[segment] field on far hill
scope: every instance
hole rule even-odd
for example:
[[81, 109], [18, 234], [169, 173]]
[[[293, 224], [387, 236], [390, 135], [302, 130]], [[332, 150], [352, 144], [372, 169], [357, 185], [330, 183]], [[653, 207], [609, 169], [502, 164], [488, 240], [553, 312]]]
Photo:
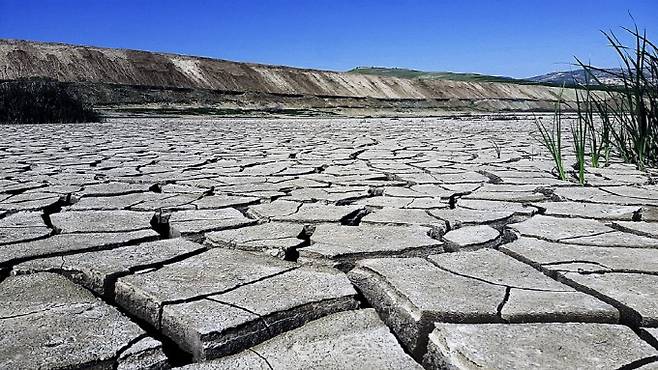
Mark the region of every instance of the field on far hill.
[[433, 72], [402, 68], [374, 67], [358, 67], [348, 71], [348, 73], [367, 75], [371, 75], [411, 79], [449, 80], [454, 81], [487, 82], [494, 82], [530, 85], [539, 85], [554, 86], [551, 84], [546, 84], [524, 79], [517, 79], [510, 77], [489, 75], [474, 73], [444, 72]]
[[[390, 77], [406, 79], [435, 80], [477, 82], [504, 83], [522, 85], [528, 85], [554, 87], [563, 87], [572, 88], [578, 85], [586, 84], [590, 84], [592, 89], [597, 90], [602, 88], [591, 78], [586, 78], [586, 72], [582, 69], [578, 69], [571, 71], [559, 71], [526, 78], [515, 78], [504, 76], [489, 75], [476, 73], [444, 72], [435, 72], [401, 68], [377, 67], [358, 67], [348, 71], [346, 73], [375, 76]], [[612, 73], [619, 73], [619, 69], [608, 69], [609, 72], [603, 71], [591, 71], [603, 83], [611, 85], [622, 85], [621, 80]]]

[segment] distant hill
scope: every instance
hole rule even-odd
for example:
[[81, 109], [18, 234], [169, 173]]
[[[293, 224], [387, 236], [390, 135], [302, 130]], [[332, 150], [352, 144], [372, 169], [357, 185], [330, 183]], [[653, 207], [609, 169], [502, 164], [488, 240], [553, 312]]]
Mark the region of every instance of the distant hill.
[[[498, 76], [473, 73], [439, 72], [432, 72], [401, 68], [375, 67], [358, 67], [346, 72], [353, 74], [390, 77], [407, 79], [430, 80], [460, 81], [473, 82], [491, 82], [524, 85], [534, 85], [556, 87], [573, 87], [579, 84], [584, 84], [588, 81], [584, 70], [564, 71], [560, 71], [532, 77], [521, 79], [503, 76]], [[593, 71], [593, 73], [603, 84], [610, 85], [621, 85], [622, 81], [613, 74], [620, 73], [621, 69], [608, 69], [609, 73], [602, 71]], [[589, 83], [595, 89], [601, 89], [596, 87], [597, 84], [595, 79], [589, 77]]]
[[578, 69], [571, 71], [560, 71], [532, 77], [528, 78], [528, 80], [540, 83], [549, 84], [559, 86], [573, 86], [577, 84], [583, 84], [587, 83], [591, 85], [597, 85], [596, 79], [606, 85], [621, 85], [622, 81], [613, 74], [620, 74], [622, 69], [607, 69], [607, 71], [592, 71], [592, 74], [597, 78], [595, 79], [587, 75], [584, 69]]
[[521, 79], [516, 79], [511, 77], [487, 75], [483, 74], [473, 73], [439, 72], [432, 72], [409, 69], [401, 68], [373, 67], [358, 67], [348, 71], [348, 73], [367, 75], [372, 75], [412, 79], [447, 80], [458, 81], [481, 82], [496, 82], [522, 84], [538, 84], [537, 82]]

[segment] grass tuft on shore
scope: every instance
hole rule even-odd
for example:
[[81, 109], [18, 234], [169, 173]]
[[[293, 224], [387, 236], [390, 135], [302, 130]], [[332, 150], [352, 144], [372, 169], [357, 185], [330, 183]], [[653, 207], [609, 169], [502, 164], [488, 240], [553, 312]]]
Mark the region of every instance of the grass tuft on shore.
[[620, 86], [607, 85], [598, 80], [595, 72], [603, 70], [576, 58], [577, 63], [588, 73], [589, 77], [603, 87], [603, 93], [591, 96], [591, 101], [579, 102], [579, 110], [592, 109], [586, 105], [592, 105], [602, 123], [602, 128], [599, 141], [604, 147], [608, 145], [626, 162], [635, 164], [640, 170], [649, 167], [658, 167], [658, 47], [647, 38], [646, 30], [641, 32], [635, 24], [633, 28], [621, 27], [625, 35], [631, 38], [633, 45], [628, 46], [620, 40], [614, 32], [602, 32], [616, 53], [622, 67], [614, 76], [622, 82]]

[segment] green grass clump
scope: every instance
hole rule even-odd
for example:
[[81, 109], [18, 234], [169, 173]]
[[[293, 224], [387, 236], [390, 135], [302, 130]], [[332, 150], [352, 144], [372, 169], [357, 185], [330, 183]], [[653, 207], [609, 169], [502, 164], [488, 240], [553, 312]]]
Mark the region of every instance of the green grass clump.
[[[625, 34], [633, 40], [633, 46], [627, 46], [612, 32], [602, 32], [619, 58], [621, 68], [617, 70], [607, 70], [583, 63], [576, 57], [577, 64], [586, 71], [586, 80], [575, 87], [577, 119], [571, 124], [571, 133], [576, 160], [577, 178], [581, 185], [586, 184], [586, 158], [588, 154], [592, 167], [601, 167], [603, 160], [607, 165], [611, 153], [642, 170], [648, 167], [658, 167], [658, 47], [648, 39], [646, 31], [640, 32], [636, 25], [632, 29], [623, 27]], [[551, 152], [560, 179], [567, 180], [562, 162], [561, 125], [562, 113], [560, 109], [561, 97], [560, 92], [552, 127], [546, 127], [541, 121], [535, 120], [541, 136], [540, 142]], [[618, 83], [605, 83], [598, 78], [596, 72], [604, 72], [616, 79]]]
[[567, 180], [562, 154], [562, 114], [561, 110], [562, 98], [562, 90], [561, 90], [555, 105], [555, 113], [554, 113], [552, 125], [548, 127], [536, 117], [535, 120], [536, 125], [541, 137], [539, 141], [548, 150], [552, 157], [554, 162], [558, 177], [561, 180]]
[[498, 159], [502, 158], [501, 157], [501, 149], [500, 145], [497, 141], [492, 139], [491, 141], [493, 145], [495, 151]]
[[101, 116], [67, 91], [65, 84], [54, 81], [42, 79], [22, 79], [18, 80], [0, 82], [0, 123], [21, 124], [96, 122], [101, 121]]
[[[635, 164], [639, 169], [658, 166], [658, 47], [648, 39], [646, 31], [640, 32], [636, 25], [633, 29], [623, 28], [625, 34], [633, 39], [633, 46], [626, 46], [612, 31], [603, 33], [618, 56], [622, 67], [619, 72], [610, 72], [614, 77], [621, 81], [621, 85], [607, 85], [598, 80], [594, 72], [603, 70], [575, 59], [596, 83], [603, 87], [603, 94], [599, 97], [593, 95], [590, 103], [603, 123], [599, 142], [604, 146], [609, 145], [626, 162]], [[583, 109], [587, 109], [588, 102], [580, 102], [578, 106], [583, 105]]]
[[583, 127], [579, 130], [583, 132], [582, 144], [581, 146], [583, 151], [582, 158], [585, 158], [585, 147], [587, 143], [589, 147], [589, 155], [592, 167], [599, 168], [603, 161], [608, 162], [610, 150], [610, 130], [609, 125], [602, 124], [597, 126], [596, 121], [599, 102], [591, 90], [588, 79], [586, 79], [585, 84], [575, 91], [577, 118], [576, 126]]
[[[581, 118], [581, 112], [579, 108], [579, 114], [578, 119], [571, 123], [571, 131], [573, 142], [574, 150], [577, 162], [576, 164], [578, 172], [578, 180], [581, 185], [585, 185], [585, 169], [586, 145], [588, 136], [589, 122], [587, 118]], [[583, 117], [587, 117], [586, 113]]]

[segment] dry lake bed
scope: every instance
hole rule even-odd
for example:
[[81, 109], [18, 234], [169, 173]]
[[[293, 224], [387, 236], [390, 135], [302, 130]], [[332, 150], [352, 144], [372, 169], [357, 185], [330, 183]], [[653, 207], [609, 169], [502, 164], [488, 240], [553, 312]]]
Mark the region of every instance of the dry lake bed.
[[614, 161], [604, 168], [588, 168], [587, 187], [556, 179], [551, 159], [532, 134], [536, 127], [530, 117], [479, 116], [468, 118], [384, 119], [110, 119], [102, 124], [15, 126], [0, 127], [0, 369], [58, 368], [155, 369], [184, 366], [188, 369], [440, 369], [511, 368], [572, 369], [654, 369], [658, 367], [658, 187], [652, 174]]

